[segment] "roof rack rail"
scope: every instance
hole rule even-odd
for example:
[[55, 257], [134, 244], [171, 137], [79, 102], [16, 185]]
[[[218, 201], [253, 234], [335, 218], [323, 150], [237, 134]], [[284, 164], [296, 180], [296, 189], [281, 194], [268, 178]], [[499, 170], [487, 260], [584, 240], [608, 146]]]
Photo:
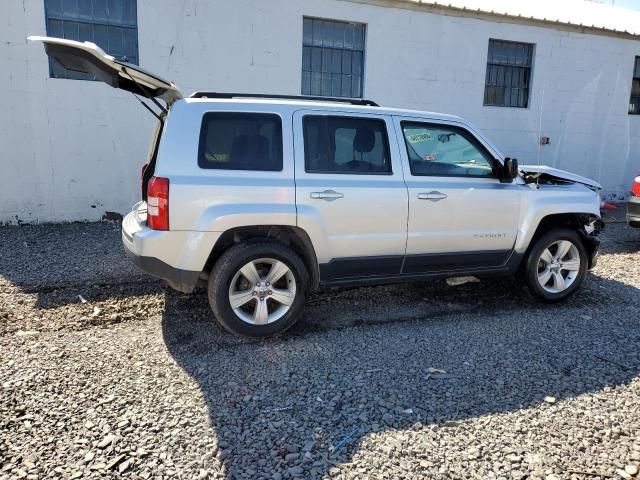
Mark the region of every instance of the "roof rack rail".
[[276, 99], [301, 100], [313, 101], [330, 102], [348, 103], [353, 105], [378, 107], [379, 105], [371, 100], [350, 98], [328, 97], [285, 95], [256, 94], [238, 93], [212, 92], [197, 91], [190, 95], [190, 98], [209, 98], [220, 99], [243, 98]]

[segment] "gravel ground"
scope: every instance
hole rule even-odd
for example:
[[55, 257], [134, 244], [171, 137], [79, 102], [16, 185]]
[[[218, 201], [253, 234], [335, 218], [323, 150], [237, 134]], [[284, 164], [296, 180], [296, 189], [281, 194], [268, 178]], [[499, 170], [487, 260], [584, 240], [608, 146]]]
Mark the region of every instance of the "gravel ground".
[[19, 478], [271, 478], [418, 479], [429, 478], [528, 479], [632, 478], [640, 464], [640, 233], [614, 219], [605, 231], [601, 261], [578, 294], [562, 305], [548, 306], [536, 303], [509, 278], [482, 278], [481, 282], [449, 288], [444, 281], [326, 291], [313, 296], [301, 322], [283, 337], [264, 341], [238, 339], [222, 332], [212, 318], [204, 294], [180, 295], [138, 272], [122, 253], [117, 224], [0, 227], [0, 480]]

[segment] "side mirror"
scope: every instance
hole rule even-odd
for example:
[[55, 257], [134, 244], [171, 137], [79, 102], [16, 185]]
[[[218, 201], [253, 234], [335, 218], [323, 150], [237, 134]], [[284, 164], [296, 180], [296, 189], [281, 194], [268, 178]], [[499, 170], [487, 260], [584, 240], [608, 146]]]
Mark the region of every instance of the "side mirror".
[[518, 160], [514, 158], [510, 158], [506, 157], [504, 162], [502, 172], [501, 178], [501, 182], [506, 183], [512, 183], [513, 179], [517, 177], [518, 173]]

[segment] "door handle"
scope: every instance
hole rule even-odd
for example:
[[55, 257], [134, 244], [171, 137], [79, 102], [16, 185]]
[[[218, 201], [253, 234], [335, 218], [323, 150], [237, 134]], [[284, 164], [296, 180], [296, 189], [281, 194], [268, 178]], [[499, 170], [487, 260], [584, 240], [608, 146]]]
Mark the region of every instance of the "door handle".
[[344, 194], [337, 192], [333, 190], [326, 190], [322, 192], [312, 192], [309, 196], [313, 199], [322, 199], [328, 201], [334, 201], [344, 197]]
[[419, 193], [418, 195], [418, 199], [425, 200], [429, 200], [434, 202], [447, 198], [447, 195], [437, 191], [430, 191], [432, 192], [424, 193]]

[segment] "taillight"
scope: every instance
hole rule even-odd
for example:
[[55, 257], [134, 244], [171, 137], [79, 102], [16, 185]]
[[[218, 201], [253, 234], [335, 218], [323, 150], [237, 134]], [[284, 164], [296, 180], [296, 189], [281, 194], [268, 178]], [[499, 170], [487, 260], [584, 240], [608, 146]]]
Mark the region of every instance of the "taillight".
[[631, 187], [631, 191], [632, 195], [636, 196], [640, 196], [640, 174], [634, 178], [634, 181]]
[[147, 223], [148, 227], [154, 230], [169, 230], [169, 179], [158, 177], [151, 177], [148, 183], [147, 196]]

